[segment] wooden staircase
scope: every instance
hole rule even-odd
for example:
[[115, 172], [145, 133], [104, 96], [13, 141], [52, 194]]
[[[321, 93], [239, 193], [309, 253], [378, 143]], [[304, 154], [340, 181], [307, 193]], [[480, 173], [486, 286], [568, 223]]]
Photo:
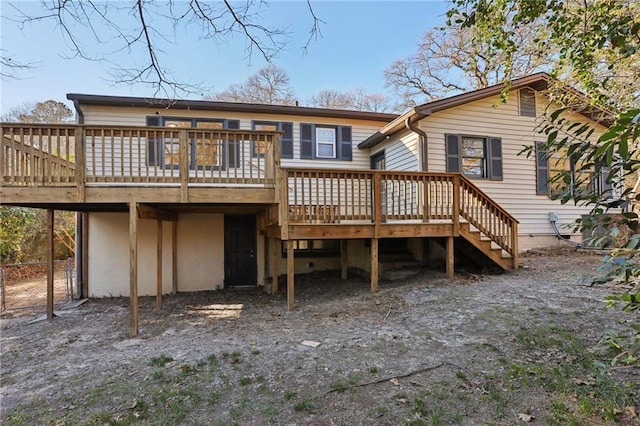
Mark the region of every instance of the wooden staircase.
[[459, 228], [460, 236], [462, 237], [485, 255], [496, 264], [505, 270], [509, 270], [514, 269], [514, 258], [489, 238], [485, 237], [479, 230], [473, 229], [469, 223], [461, 222]]

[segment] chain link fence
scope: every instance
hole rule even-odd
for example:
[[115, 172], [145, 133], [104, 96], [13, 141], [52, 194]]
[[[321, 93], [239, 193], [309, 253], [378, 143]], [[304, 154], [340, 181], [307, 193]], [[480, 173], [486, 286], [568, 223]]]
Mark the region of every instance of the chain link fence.
[[[5, 264], [0, 267], [0, 310], [23, 309], [46, 306], [47, 292], [46, 262], [32, 262], [28, 263]], [[54, 261], [54, 303], [59, 305], [74, 300], [74, 271], [75, 261], [70, 258], [65, 260]]]

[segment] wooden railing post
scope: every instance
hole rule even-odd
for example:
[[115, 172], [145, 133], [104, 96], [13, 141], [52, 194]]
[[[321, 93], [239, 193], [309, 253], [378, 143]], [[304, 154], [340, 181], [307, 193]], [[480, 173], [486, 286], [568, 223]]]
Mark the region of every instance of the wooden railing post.
[[289, 207], [288, 204], [288, 178], [289, 174], [288, 171], [281, 168], [277, 170], [276, 197], [279, 193], [279, 200], [277, 200], [279, 207], [279, 216], [278, 220], [281, 230], [281, 240], [288, 240]]
[[460, 222], [460, 192], [461, 184], [459, 176], [453, 176], [453, 209], [452, 213], [453, 227], [453, 236], [459, 236]]
[[373, 206], [372, 206], [374, 226], [374, 238], [378, 239], [379, 233], [379, 228], [382, 222], [382, 174], [379, 172], [372, 172], [373, 184], [373, 193], [372, 200]]
[[188, 192], [189, 172], [190, 168], [189, 159], [189, 146], [187, 134], [187, 130], [179, 130], [179, 174], [181, 186], [181, 202], [186, 203], [189, 199]]
[[281, 134], [276, 134], [273, 139], [272, 160], [272, 174], [274, 181], [277, 179], [277, 172], [281, 166]]
[[85, 134], [83, 126], [78, 126], [75, 131], [75, 157], [74, 161], [75, 165], [75, 177], [77, 189], [78, 202], [84, 203], [86, 199], [86, 171]]

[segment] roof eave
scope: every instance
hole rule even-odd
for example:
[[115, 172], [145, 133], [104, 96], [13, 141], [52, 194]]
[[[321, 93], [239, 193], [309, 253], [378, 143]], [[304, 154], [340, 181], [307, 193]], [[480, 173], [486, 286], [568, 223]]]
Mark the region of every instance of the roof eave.
[[155, 108], [193, 110], [211, 110], [231, 112], [243, 112], [288, 115], [323, 117], [355, 119], [374, 121], [389, 122], [395, 119], [399, 115], [389, 113], [345, 110], [279, 105], [242, 103], [195, 100], [178, 100], [132, 97], [110, 96], [69, 93], [66, 97], [77, 105], [88, 105]]

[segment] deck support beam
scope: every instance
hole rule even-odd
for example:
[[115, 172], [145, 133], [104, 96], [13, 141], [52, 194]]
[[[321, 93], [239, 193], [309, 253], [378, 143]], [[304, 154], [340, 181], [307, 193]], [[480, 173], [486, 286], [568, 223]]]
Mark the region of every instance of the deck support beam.
[[341, 268], [341, 280], [347, 280], [348, 272], [348, 247], [347, 240], [341, 240], [340, 243]]
[[163, 222], [160, 218], [157, 221], [157, 265], [156, 263], [157, 271], [156, 278], [157, 282], [156, 307], [157, 309], [161, 309], [162, 305], [163, 270], [163, 264], [162, 260], [163, 256]]
[[449, 281], [454, 279], [454, 236], [448, 236], [446, 243], [446, 274]]
[[294, 257], [294, 240], [287, 240], [287, 300], [288, 310], [290, 311], [294, 309], [294, 278], [295, 274]]
[[54, 209], [47, 209], [47, 248], [46, 252], [47, 268], [47, 298], [46, 313], [48, 320], [54, 317]]
[[379, 241], [377, 238], [371, 239], [371, 293], [378, 293], [379, 269], [379, 257], [378, 253], [379, 245]]
[[279, 244], [279, 240], [276, 238], [270, 238], [270, 247], [269, 251], [270, 257], [270, 270], [272, 279], [271, 292], [274, 295], [278, 293], [278, 289], [279, 283], [278, 284], [279, 270], [279, 251], [280, 253]]
[[137, 336], [138, 332], [138, 297], [137, 292], [138, 288], [137, 281], [138, 277], [137, 258], [137, 251], [138, 239], [137, 230], [138, 220], [137, 203], [132, 201], [129, 205], [129, 228], [130, 274], [130, 336], [133, 337]]

